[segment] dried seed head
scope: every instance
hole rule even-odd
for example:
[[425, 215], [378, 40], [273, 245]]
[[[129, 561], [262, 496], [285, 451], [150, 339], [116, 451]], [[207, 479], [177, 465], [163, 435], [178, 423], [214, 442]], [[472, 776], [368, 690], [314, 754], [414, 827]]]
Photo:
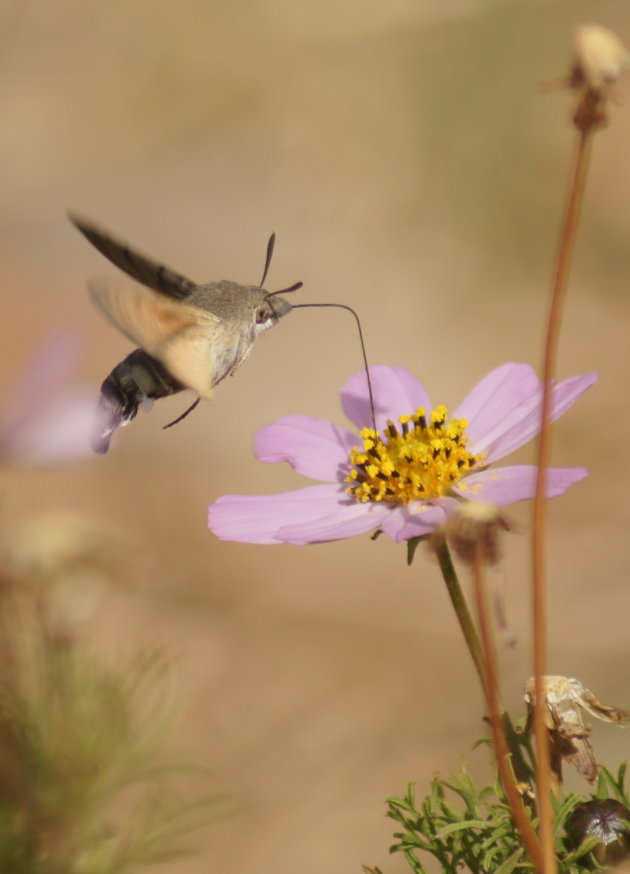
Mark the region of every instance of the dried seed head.
[[571, 76], [571, 86], [579, 90], [588, 89], [607, 91], [617, 80], [629, 61], [630, 57], [625, 47], [614, 33], [598, 25], [590, 24], [578, 28], [575, 38], [573, 66]]
[[[544, 677], [545, 720], [551, 747], [553, 770], [561, 781], [561, 763], [563, 758], [574, 766], [591, 783], [598, 777], [598, 770], [592, 746], [589, 739], [591, 728], [584, 721], [582, 709], [600, 720], [619, 725], [630, 725], [630, 712], [609, 707], [599, 702], [592, 692], [585, 687], [577, 679], [551, 675]], [[528, 705], [530, 723], [532, 718], [535, 699], [535, 685], [534, 678], [530, 678], [525, 685], [525, 700]]]
[[463, 505], [458, 513], [450, 519], [446, 527], [446, 531], [454, 550], [463, 562], [471, 564], [477, 559], [481, 560], [484, 564], [493, 565], [497, 564], [500, 559], [500, 532], [512, 530], [514, 526], [499, 511], [494, 505], [470, 501]]
[[607, 104], [614, 86], [620, 74], [628, 64], [629, 56], [627, 51], [616, 35], [604, 28], [597, 25], [589, 24], [578, 29], [575, 40], [573, 63], [569, 79], [569, 85], [580, 94], [573, 118], [574, 124], [583, 134], [601, 129], [608, 123]]
[[594, 838], [600, 843], [591, 851], [599, 865], [606, 866], [618, 864], [630, 856], [630, 810], [618, 801], [611, 799], [594, 799], [578, 805], [567, 822], [567, 833], [575, 847], [579, 847], [582, 842], [589, 838]]

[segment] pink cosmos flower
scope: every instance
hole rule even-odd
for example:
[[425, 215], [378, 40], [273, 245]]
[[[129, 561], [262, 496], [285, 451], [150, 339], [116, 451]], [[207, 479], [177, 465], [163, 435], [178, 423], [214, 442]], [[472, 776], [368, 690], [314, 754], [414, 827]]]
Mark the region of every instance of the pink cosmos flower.
[[[426, 388], [403, 367], [374, 366], [369, 369], [373, 387], [377, 434], [373, 430], [365, 371], [355, 374], [340, 391], [344, 413], [361, 432], [360, 436], [338, 425], [306, 416], [287, 416], [260, 430], [255, 438], [254, 451], [259, 461], [288, 462], [299, 473], [324, 483], [295, 491], [267, 496], [224, 495], [209, 507], [209, 529], [221, 539], [262, 544], [285, 542], [300, 545], [342, 539], [379, 529], [398, 542], [427, 534], [442, 527], [464, 499], [502, 506], [534, 496], [536, 468], [531, 465], [492, 467], [494, 463], [531, 440], [540, 430], [541, 385], [531, 366], [509, 362], [492, 371], [476, 385], [448, 420], [446, 407], [432, 409]], [[596, 373], [565, 380], [553, 387], [552, 420], [560, 417], [597, 378]], [[556, 497], [588, 474], [585, 468], [549, 468], [546, 497]]]
[[1, 398], [0, 431], [0, 463], [34, 466], [53, 466], [70, 462], [91, 454], [89, 436], [94, 426], [94, 393], [85, 388], [69, 384], [70, 374], [80, 355], [81, 340], [75, 332], [59, 329], [50, 333], [42, 342], [25, 368]]

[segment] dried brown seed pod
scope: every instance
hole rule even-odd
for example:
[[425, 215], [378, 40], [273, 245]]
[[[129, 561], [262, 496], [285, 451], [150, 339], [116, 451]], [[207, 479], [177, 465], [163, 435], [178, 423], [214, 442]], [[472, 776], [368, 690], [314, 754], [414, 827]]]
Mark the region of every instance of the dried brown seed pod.
[[[571, 764], [591, 783], [598, 777], [598, 770], [592, 746], [589, 739], [591, 728], [584, 721], [582, 710], [586, 710], [589, 714], [602, 721], [619, 725], [630, 725], [630, 712], [606, 706], [599, 702], [595, 695], [576, 679], [555, 675], [549, 675], [544, 678], [545, 716], [545, 723], [548, 730], [552, 755], [552, 768], [561, 781], [561, 763], [564, 758]], [[535, 697], [535, 689], [534, 678], [530, 678], [525, 685], [525, 700], [528, 704], [530, 724], [532, 719]]]

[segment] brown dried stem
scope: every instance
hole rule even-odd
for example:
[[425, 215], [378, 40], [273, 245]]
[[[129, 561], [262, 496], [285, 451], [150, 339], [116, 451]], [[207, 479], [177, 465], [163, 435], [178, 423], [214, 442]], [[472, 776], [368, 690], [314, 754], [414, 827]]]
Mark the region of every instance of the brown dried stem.
[[560, 240], [554, 273], [552, 295], [546, 329], [542, 381], [541, 426], [536, 455], [537, 473], [532, 526], [533, 618], [535, 695], [534, 726], [537, 753], [536, 760], [536, 777], [540, 819], [540, 830], [545, 874], [554, 874], [556, 867], [553, 834], [553, 811], [551, 797], [550, 755], [544, 717], [544, 679], [547, 661], [546, 583], [545, 564], [545, 523], [546, 511], [545, 498], [551, 443], [550, 421], [553, 381], [555, 372], [560, 325], [587, 177], [592, 136], [602, 123], [602, 116], [594, 112], [590, 115], [591, 121], [585, 124], [584, 115], [580, 111], [587, 100], [592, 102], [592, 94], [588, 93], [576, 111], [575, 122], [580, 133], [570, 181], [569, 197], [561, 230]]
[[544, 871], [544, 862], [541, 845], [532, 825], [516, 783], [511, 763], [510, 753], [504, 730], [504, 718], [500, 701], [497, 659], [491, 629], [490, 615], [481, 546], [476, 551], [472, 564], [473, 581], [479, 628], [484, 655], [487, 680], [483, 686], [489, 713], [498, 770], [502, 785], [515, 822], [526, 850], [540, 874]]

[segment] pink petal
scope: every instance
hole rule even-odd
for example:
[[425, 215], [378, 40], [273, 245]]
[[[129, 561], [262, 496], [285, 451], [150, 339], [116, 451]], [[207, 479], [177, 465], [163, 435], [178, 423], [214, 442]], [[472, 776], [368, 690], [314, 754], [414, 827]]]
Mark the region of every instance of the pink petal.
[[[209, 509], [209, 529], [221, 539], [243, 542], [267, 544], [286, 542], [301, 544], [317, 541], [321, 539], [332, 540], [350, 536], [347, 532], [359, 517], [365, 520], [361, 530], [366, 531], [379, 526], [381, 518], [389, 512], [387, 506], [370, 504], [357, 504], [349, 500], [344, 487], [339, 485], [325, 484], [290, 492], [267, 496], [249, 496], [231, 495], [220, 497]], [[379, 512], [372, 511], [375, 506]]]
[[351, 449], [360, 443], [359, 438], [344, 428], [320, 419], [303, 416], [288, 416], [278, 419], [275, 423], [260, 430], [256, 435], [254, 442], [254, 453], [258, 459], [264, 462], [287, 462], [298, 472], [308, 477], [326, 482], [337, 482], [343, 479], [347, 473], [349, 466], [348, 455]]
[[348, 503], [344, 501], [333, 511], [317, 519], [313, 518], [301, 523], [288, 525], [279, 529], [277, 535], [282, 541], [297, 545], [302, 545], [340, 540], [373, 531], [382, 527], [382, 521], [388, 517], [391, 512], [391, 506], [384, 503]]
[[394, 541], [399, 542], [428, 534], [444, 525], [450, 512], [457, 509], [458, 503], [455, 499], [445, 498], [433, 503], [416, 502], [405, 506], [399, 506], [394, 509], [381, 525], [382, 530]]
[[10, 387], [4, 391], [3, 401], [7, 407], [14, 409], [30, 408], [69, 380], [70, 374], [80, 357], [84, 344], [79, 331], [59, 326], [54, 328], [40, 341], [21, 371]]
[[[413, 414], [418, 407], [423, 407], [429, 412], [431, 408], [430, 401], [426, 390], [416, 377], [403, 367], [392, 367], [377, 365], [369, 368], [374, 397], [377, 430], [382, 433], [388, 419], [397, 422], [400, 416]], [[372, 427], [372, 419], [365, 371], [362, 371], [349, 379], [340, 391], [343, 409], [347, 417], [360, 430], [366, 427]]]
[[0, 431], [0, 458], [4, 463], [37, 466], [51, 466], [65, 464], [92, 455], [90, 437], [94, 426], [95, 408], [93, 392], [67, 389], [51, 398], [41, 400], [39, 405], [28, 411], [22, 411], [20, 416]]
[[[533, 498], [535, 493], [536, 473], [536, 465], [517, 465], [505, 467], [493, 468], [468, 476], [454, 488], [454, 492], [467, 499], [480, 501], [502, 506], [518, 501]], [[588, 472], [583, 468], [548, 468], [547, 479], [546, 497], [551, 498], [562, 494], [573, 484], [585, 478]]]
[[[471, 452], [484, 452], [488, 463], [498, 460], [528, 442], [540, 431], [540, 420], [541, 386], [531, 367], [527, 365], [506, 364], [492, 372], [480, 382], [453, 414], [454, 417], [466, 418], [469, 422], [467, 432], [471, 440]], [[597, 374], [593, 373], [568, 379], [553, 388], [551, 422], [561, 416], [597, 379]]]
[[76, 361], [82, 344], [79, 333], [68, 330], [56, 329], [49, 333], [34, 351], [29, 362], [3, 396], [3, 411], [0, 429], [0, 457], [2, 462], [43, 466], [63, 464], [91, 454], [90, 437], [95, 415], [95, 399], [92, 392], [68, 385], [69, 373]]
[[495, 369], [481, 379], [452, 414], [452, 418], [463, 418], [468, 420], [468, 434], [476, 445], [482, 435], [501, 424], [512, 408], [517, 408], [526, 400], [536, 394], [540, 382], [530, 365], [509, 362]]

